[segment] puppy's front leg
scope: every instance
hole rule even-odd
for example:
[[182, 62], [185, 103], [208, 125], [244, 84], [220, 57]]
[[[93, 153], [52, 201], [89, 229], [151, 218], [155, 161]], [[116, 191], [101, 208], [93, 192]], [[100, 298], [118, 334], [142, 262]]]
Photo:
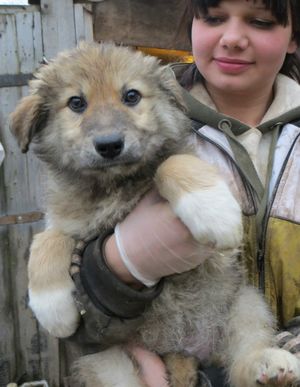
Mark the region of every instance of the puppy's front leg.
[[197, 157], [190, 155], [175, 155], [168, 158], [158, 169], [155, 178], [156, 185], [161, 195], [168, 200], [173, 210], [194, 236], [194, 238], [202, 244], [209, 244], [219, 251], [239, 248], [242, 240], [242, 219], [240, 207], [227, 185], [220, 176], [215, 167], [201, 160]]
[[28, 268], [29, 286], [29, 304], [41, 325], [48, 330], [51, 335], [58, 337], [67, 337], [74, 333], [79, 323], [79, 314], [77, 310], [72, 296], [75, 286], [69, 274], [69, 270], [72, 251], [74, 247], [74, 240], [60, 232], [55, 230], [47, 230], [35, 236], [31, 246]]
[[229, 376], [232, 387], [257, 387], [258, 385], [273, 386], [290, 386], [294, 383], [300, 381], [300, 361], [296, 356], [287, 351], [274, 346], [275, 342], [273, 327], [273, 318], [262, 298], [255, 289], [248, 287], [241, 288], [231, 309], [231, 314], [228, 324], [227, 339], [225, 343], [224, 361], [229, 363]]

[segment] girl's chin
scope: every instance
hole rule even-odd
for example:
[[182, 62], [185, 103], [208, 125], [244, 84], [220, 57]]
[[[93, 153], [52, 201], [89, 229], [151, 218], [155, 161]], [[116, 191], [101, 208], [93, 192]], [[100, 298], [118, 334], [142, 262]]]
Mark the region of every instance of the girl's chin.
[[223, 93], [224, 95], [232, 93], [233, 94], [238, 94], [250, 92], [249, 91], [253, 88], [249, 86], [251, 85], [246, 85], [241, 83], [235, 82], [237, 83], [233, 82], [228, 83], [224, 82], [224, 83], [221, 82], [217, 84], [206, 84], [207, 89], [212, 92], [215, 91]]

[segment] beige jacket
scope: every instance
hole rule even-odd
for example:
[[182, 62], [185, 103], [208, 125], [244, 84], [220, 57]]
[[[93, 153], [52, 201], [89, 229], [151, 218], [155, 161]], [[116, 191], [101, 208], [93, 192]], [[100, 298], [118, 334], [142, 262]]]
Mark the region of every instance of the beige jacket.
[[[245, 177], [240, 172], [230, 145], [226, 136], [221, 130], [202, 123], [198, 130], [198, 135], [196, 140], [199, 157], [217, 166], [228, 182], [232, 190], [242, 207], [245, 218], [245, 235], [244, 256], [249, 272], [250, 281], [255, 285], [260, 285], [279, 320], [283, 324], [296, 315], [300, 314], [300, 128], [296, 125], [289, 123], [282, 125], [281, 133], [276, 145], [271, 176], [265, 227], [259, 238], [256, 237], [255, 215], [257, 211], [253, 193], [245, 181]], [[280, 122], [283, 114], [296, 110], [300, 122], [300, 85], [286, 76], [278, 75], [275, 86], [275, 99], [263, 119], [261, 124], [267, 125], [272, 122], [272, 127], [276, 117], [280, 117]], [[266, 182], [266, 175], [272, 132], [272, 128], [264, 134], [260, 131], [260, 124], [257, 128], [250, 128], [236, 137], [248, 153], [264, 186]], [[218, 117], [215, 107], [205, 89], [202, 85], [198, 85], [192, 89], [191, 94], [205, 105], [212, 109], [212, 113]], [[257, 250], [261, 250], [259, 258]]]

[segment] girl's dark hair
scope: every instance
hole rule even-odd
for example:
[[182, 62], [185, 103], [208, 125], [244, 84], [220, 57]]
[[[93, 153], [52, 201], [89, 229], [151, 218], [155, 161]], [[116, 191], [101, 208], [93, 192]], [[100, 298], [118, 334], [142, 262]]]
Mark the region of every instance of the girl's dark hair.
[[[286, 26], [289, 21], [289, 7], [291, 10], [291, 18], [293, 38], [300, 48], [300, 0], [262, 0], [268, 10], [269, 8], [279, 24]], [[188, 32], [190, 41], [191, 41], [191, 32], [192, 22], [194, 17], [198, 18], [202, 15], [207, 15], [209, 7], [217, 7], [222, 0], [186, 0], [187, 7], [187, 11], [186, 15]], [[291, 54], [287, 54], [280, 72], [281, 73], [286, 75], [300, 83], [300, 57], [298, 52]], [[195, 64], [192, 64], [184, 74], [181, 81], [182, 85], [187, 88], [191, 88], [194, 83], [203, 79]]]

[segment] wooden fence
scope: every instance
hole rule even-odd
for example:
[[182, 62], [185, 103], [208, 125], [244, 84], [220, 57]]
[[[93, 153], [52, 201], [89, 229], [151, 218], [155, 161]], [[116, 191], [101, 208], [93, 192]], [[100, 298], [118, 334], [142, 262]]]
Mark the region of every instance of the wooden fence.
[[80, 39], [93, 40], [92, 18], [90, 5], [82, 4], [73, 4], [73, 0], [41, 0], [39, 6], [17, 7], [8, 7], [0, 6], [0, 140], [6, 152], [6, 157], [0, 169], [0, 387], [4, 387], [10, 382], [19, 382], [41, 379], [46, 379], [51, 387], [62, 385], [63, 369], [60, 343], [48, 335], [37, 323], [27, 305], [27, 275], [26, 270], [29, 247], [33, 234], [44, 228], [43, 211], [43, 169], [31, 152], [25, 155], [20, 152], [8, 129], [8, 118], [19, 99], [27, 93], [27, 82], [43, 57], [53, 58], [59, 50], [75, 46]]
[[4, 387], [10, 382], [21, 382], [45, 379], [51, 387], [56, 387], [64, 385], [65, 370], [68, 366], [68, 357], [69, 349], [62, 342], [50, 337], [39, 325], [28, 307], [27, 292], [27, 267], [29, 248], [33, 235], [44, 228], [43, 196], [45, 180], [42, 166], [31, 152], [25, 155], [21, 153], [8, 129], [8, 118], [20, 98], [28, 93], [27, 83], [43, 57], [51, 59], [61, 50], [73, 47], [81, 40], [112, 40], [129, 45], [155, 47], [173, 49], [188, 49], [189, 43], [182, 29], [185, 12], [184, 0], [52, 0], [29, 0], [34, 5], [18, 7], [0, 6], [0, 141], [3, 145], [6, 153], [5, 161], [0, 167], [0, 387]]

